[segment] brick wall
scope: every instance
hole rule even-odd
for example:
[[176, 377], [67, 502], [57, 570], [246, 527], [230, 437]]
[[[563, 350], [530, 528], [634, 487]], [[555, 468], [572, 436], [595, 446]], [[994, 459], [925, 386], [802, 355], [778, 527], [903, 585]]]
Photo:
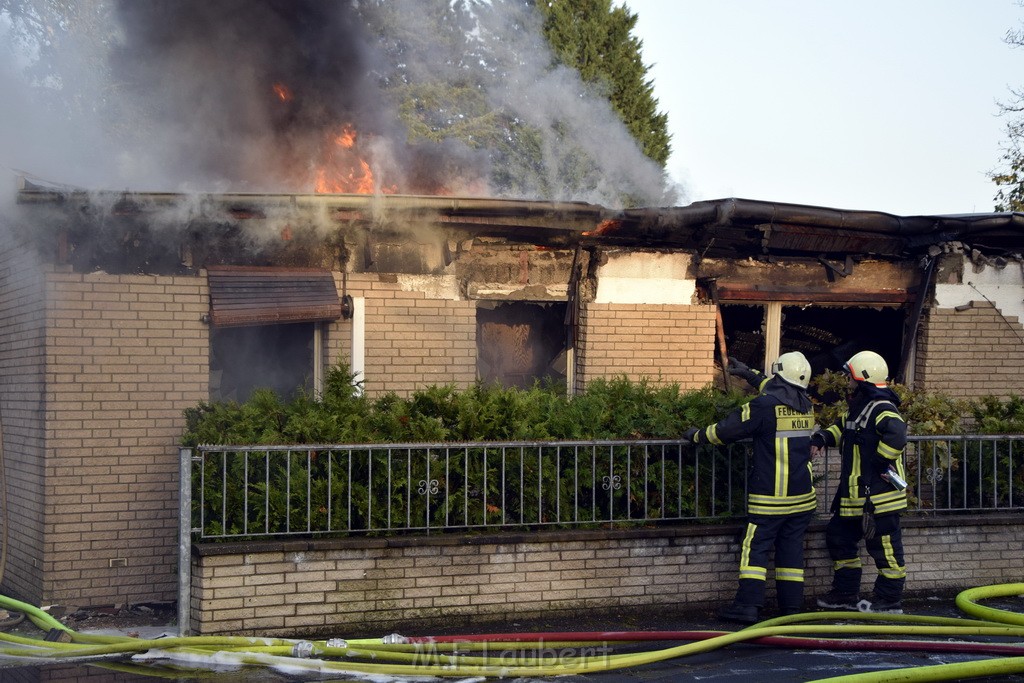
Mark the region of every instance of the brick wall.
[[715, 341], [715, 308], [711, 306], [619, 304], [590, 304], [582, 306], [577, 347], [577, 390], [596, 378], [610, 378], [624, 375], [633, 381], [645, 378], [660, 383], [678, 383], [683, 390], [699, 389], [713, 380]]
[[[338, 288], [355, 297], [365, 297], [365, 390], [371, 396], [392, 390], [404, 397], [419, 389], [435, 385], [452, 384], [463, 389], [476, 382], [476, 302], [432, 297], [422, 292], [403, 290], [395, 276], [368, 274], [348, 275], [344, 286], [339, 278]], [[713, 380], [715, 341], [715, 309], [707, 306], [616, 304], [590, 304], [583, 307], [577, 350], [578, 388], [593, 379], [626, 376], [634, 380], [644, 378], [661, 383], [678, 383], [684, 390], [701, 388]], [[351, 360], [351, 320], [338, 320], [328, 327], [327, 364]]]
[[6, 236], [6, 230], [0, 230], [0, 313], [0, 430], [2, 434], [2, 466], [6, 481], [0, 495], [5, 496], [6, 516], [0, 520], [6, 533], [7, 555], [0, 592], [37, 605], [42, 601], [43, 527], [44, 498], [43, 493], [44, 429], [44, 375], [45, 357], [44, 272], [32, 253], [20, 248]]
[[[423, 292], [403, 290], [395, 276], [368, 274], [348, 275], [345, 291], [354, 297], [365, 297], [365, 391], [370, 396], [392, 391], [403, 397], [428, 386], [451, 384], [464, 389], [476, 381], [476, 307], [474, 301], [456, 300], [429, 297]], [[328, 363], [335, 364], [339, 359], [349, 363], [351, 356], [351, 320], [341, 320], [331, 324]]]
[[208, 398], [208, 328], [199, 318], [209, 310], [205, 278], [56, 273], [47, 278], [46, 452], [45, 457], [44, 575], [43, 600], [79, 604], [112, 604], [135, 600], [173, 600], [176, 596], [178, 444], [184, 427], [183, 410]]
[[[655, 530], [555, 532], [500, 536], [470, 536], [250, 544], [199, 545], [192, 566], [191, 628], [199, 634], [378, 636], [399, 629], [443, 625], [501, 623], [546, 615], [647, 608], [679, 612], [729, 600], [735, 592], [741, 525], [706, 525]], [[1024, 534], [1018, 515], [964, 519], [904, 517], [904, 538], [908, 568], [907, 590], [918, 594], [1019, 580]], [[824, 521], [816, 521], [807, 535], [807, 602], [828, 588], [832, 571], [824, 544]], [[865, 552], [864, 590], [869, 590], [874, 576], [874, 564]], [[768, 601], [773, 600], [773, 584], [769, 581]]]
[[1012, 394], [1024, 395], [1024, 328], [1016, 317], [1004, 317], [989, 302], [974, 302], [970, 309], [963, 311], [952, 309], [935, 309], [928, 311], [922, 323], [918, 342], [915, 369], [915, 384], [919, 389], [941, 392], [958, 398], [975, 398], [985, 395], [1008, 396]]

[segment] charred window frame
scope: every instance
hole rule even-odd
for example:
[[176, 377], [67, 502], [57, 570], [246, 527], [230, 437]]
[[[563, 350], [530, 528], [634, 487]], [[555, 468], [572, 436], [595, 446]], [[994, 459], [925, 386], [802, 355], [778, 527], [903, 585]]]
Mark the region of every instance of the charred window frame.
[[720, 302], [726, 347], [730, 356], [734, 356], [752, 367], [760, 367], [767, 373], [771, 361], [783, 352], [800, 351], [806, 355], [815, 374], [841, 369], [843, 362], [859, 350], [873, 350], [881, 354], [890, 365], [891, 373], [895, 374], [900, 363], [908, 311], [906, 306], [890, 302], [834, 301], [811, 302], [777, 301], [750, 301], [722, 298]]
[[840, 369], [845, 360], [861, 349], [879, 352], [888, 362], [891, 378], [902, 383], [912, 383], [916, 340], [923, 309], [931, 291], [935, 262], [911, 262], [861, 261], [855, 256], [846, 258], [845, 265], [839, 268], [821, 256], [817, 260], [826, 267], [826, 277], [822, 280], [817, 264], [799, 261], [773, 264], [755, 271], [756, 279], [726, 268], [697, 280], [705, 297], [720, 305], [723, 327], [719, 345], [728, 344], [729, 352], [753, 367], [766, 367], [778, 354], [789, 351], [801, 351], [807, 356], [815, 373]]

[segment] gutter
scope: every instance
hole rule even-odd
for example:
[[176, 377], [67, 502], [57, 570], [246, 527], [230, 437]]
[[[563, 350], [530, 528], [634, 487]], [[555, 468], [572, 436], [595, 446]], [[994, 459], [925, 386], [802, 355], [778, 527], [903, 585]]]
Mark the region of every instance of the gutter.
[[276, 208], [313, 211], [337, 222], [382, 225], [414, 221], [538, 244], [550, 243], [568, 247], [578, 244], [706, 250], [711, 247], [741, 254], [780, 254], [817, 256], [823, 253], [862, 253], [901, 258], [926, 246], [986, 234], [1003, 250], [1017, 249], [1024, 241], [1024, 213], [1002, 213], [902, 216], [882, 212], [852, 210], [735, 198], [701, 201], [680, 207], [650, 207], [615, 210], [591, 203], [413, 195], [207, 193], [203, 194], [89, 192], [75, 189], [49, 188], [22, 180], [17, 202], [88, 205], [103, 197], [101, 204], [118, 206], [118, 212], [139, 213], [170, 207], [187, 200], [197, 212], [224, 213], [236, 219], [265, 217], [263, 211]]

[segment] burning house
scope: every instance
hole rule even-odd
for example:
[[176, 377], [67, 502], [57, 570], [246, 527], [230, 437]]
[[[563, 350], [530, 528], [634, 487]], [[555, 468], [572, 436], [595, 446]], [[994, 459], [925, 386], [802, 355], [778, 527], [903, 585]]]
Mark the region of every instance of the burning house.
[[[802, 350], [818, 371], [835, 368], [856, 348], [880, 351], [903, 382], [960, 396], [1024, 393], [1020, 215], [910, 216], [732, 199], [683, 205], [663, 190], [662, 169], [641, 154], [623, 126], [550, 59], [518, 17], [458, 34], [477, 43], [432, 41], [421, 17], [403, 17], [401, 10], [418, 4], [187, 0], [171, 3], [113, 2], [122, 34], [94, 36], [108, 54], [109, 83], [77, 94], [91, 103], [66, 139], [80, 145], [84, 163], [59, 165], [63, 180], [90, 187], [174, 188], [170, 191], [87, 191], [24, 179], [0, 232], [0, 378], [7, 565], [0, 591], [31, 603], [105, 604], [172, 600], [177, 596], [178, 453], [185, 409], [208, 400], [244, 400], [255, 387], [317, 391], [326, 367], [348, 362], [370, 395], [411, 392], [435, 384], [560, 382], [573, 392], [596, 378], [623, 376], [695, 389], [719, 380], [725, 352], [758, 366], [782, 351]], [[27, 142], [25, 157], [49, 147], [55, 124], [33, 139], [28, 115], [8, 148]], [[370, 49], [365, 19], [351, 13], [356, 6], [381, 12], [379, 42], [390, 61]], [[84, 120], [100, 111], [107, 135], [91, 146]], [[519, 3], [480, 3], [476, 11], [498, 13]], [[395, 98], [416, 91], [407, 112], [399, 118]], [[423, 51], [450, 49], [428, 64]], [[68, 90], [89, 79], [67, 79]]]
[[30, 601], [101, 604], [174, 599], [177, 519], [176, 445], [183, 429], [183, 410], [206, 400], [243, 400], [255, 386], [315, 391], [326, 367], [349, 362], [369, 394], [406, 393], [435, 384], [563, 382], [570, 392], [599, 377], [623, 376], [695, 389], [721, 379], [722, 351], [761, 366], [781, 351], [801, 349], [818, 370], [835, 369], [856, 348], [880, 351], [902, 380], [919, 388], [963, 396], [1021, 394], [1024, 383], [1016, 369], [1024, 358], [1019, 309], [1023, 291], [1017, 215], [905, 217], [737, 199], [702, 202], [677, 208], [610, 210], [599, 205], [435, 196], [330, 194], [323, 195], [82, 193], [25, 184], [18, 194], [17, 218], [0, 251], [0, 320], [4, 454], [8, 482], [9, 558], [2, 591]]

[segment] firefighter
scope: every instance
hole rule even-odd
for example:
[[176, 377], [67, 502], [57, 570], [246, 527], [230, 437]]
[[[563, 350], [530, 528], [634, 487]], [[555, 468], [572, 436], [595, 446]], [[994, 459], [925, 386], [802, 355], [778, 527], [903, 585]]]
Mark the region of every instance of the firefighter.
[[[849, 359], [844, 368], [849, 377], [848, 409], [838, 422], [812, 436], [812, 449], [816, 455], [824, 448], [838, 445], [841, 457], [841, 470], [838, 488], [832, 504], [832, 516], [826, 528], [826, 543], [833, 565], [832, 590], [816, 600], [819, 607], [826, 608], [902, 614], [901, 598], [906, 576], [899, 514], [907, 507], [905, 473], [901, 455], [907, 441], [907, 426], [899, 411], [900, 400], [888, 384], [888, 366], [880, 355], [871, 351], [861, 351]], [[859, 596], [862, 572], [859, 545], [862, 538], [878, 572], [870, 598], [861, 600]]]
[[[816, 506], [810, 459], [810, 438], [814, 421], [811, 402], [806, 392], [812, 368], [801, 352], [790, 352], [781, 355], [771, 367], [771, 377], [757, 383], [759, 395], [718, 422], [703, 429], [691, 428], [682, 437], [696, 444], [727, 444], [747, 438], [753, 438], [753, 454], [747, 482], [747, 506], [748, 520], [741, 546], [738, 588], [733, 602], [717, 612], [721, 619], [746, 624], [756, 623], [764, 606], [769, 555], [774, 547], [776, 591], [779, 609], [784, 615], [803, 612], [804, 565], [803, 538]], [[737, 375], [746, 367], [732, 361], [730, 371]]]

